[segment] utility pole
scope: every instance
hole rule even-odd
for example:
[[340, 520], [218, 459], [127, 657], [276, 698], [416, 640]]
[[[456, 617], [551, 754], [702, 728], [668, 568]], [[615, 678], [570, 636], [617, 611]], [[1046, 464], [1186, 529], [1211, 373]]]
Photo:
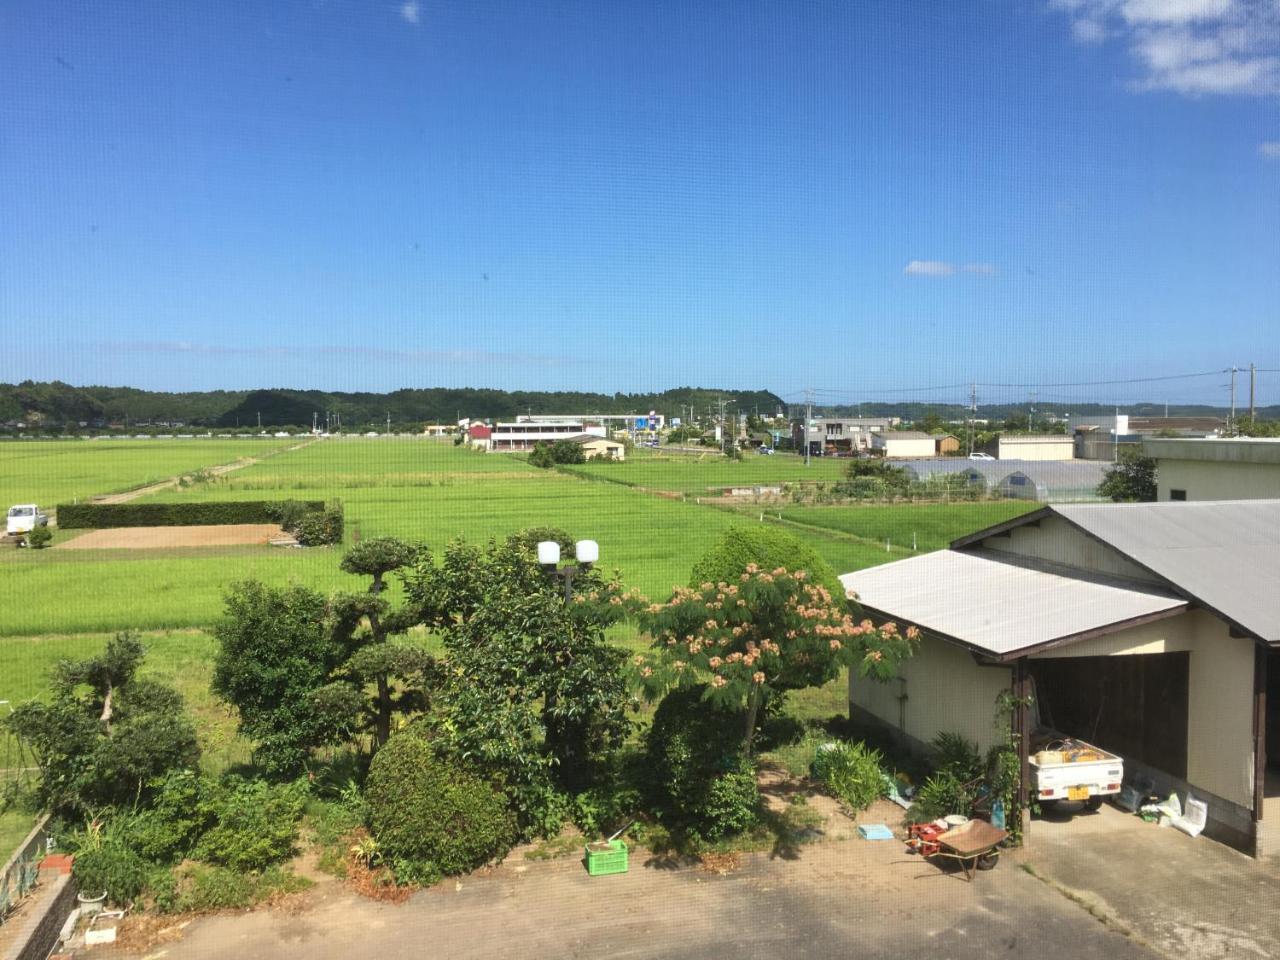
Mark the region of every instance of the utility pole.
[[1035, 402], [1038, 392], [1033, 390], [1030, 394], [1030, 398], [1028, 428], [1028, 433], [1034, 433], [1034, 426]]
[[1252, 421], [1255, 415], [1255, 397], [1256, 375], [1256, 365], [1251, 362], [1250, 367], [1249, 402], [1249, 413], [1250, 421]]
[[386, 431], [388, 435], [391, 433], [391, 415], [388, 409], [386, 416]]
[[316, 433], [317, 423], [317, 417], [318, 415], [316, 411], [313, 411], [313, 419], [312, 434]]
[[257, 426], [260, 431], [261, 429], [261, 414], [259, 410], [257, 413]]
[[1236, 417], [1236, 379], [1237, 369], [1234, 365], [1230, 370], [1231, 377], [1230, 384], [1230, 416], [1229, 425], [1234, 428]]
[[975, 425], [977, 407], [977, 401], [976, 382], [971, 383], [970, 404], [970, 414], [968, 422], [968, 454], [974, 453]]
[[812, 417], [812, 412], [813, 390], [807, 387], [805, 392], [806, 400], [806, 411], [802, 434], [804, 446], [805, 466], [808, 467], [810, 463], [811, 444], [809, 438], [809, 432], [811, 427]]

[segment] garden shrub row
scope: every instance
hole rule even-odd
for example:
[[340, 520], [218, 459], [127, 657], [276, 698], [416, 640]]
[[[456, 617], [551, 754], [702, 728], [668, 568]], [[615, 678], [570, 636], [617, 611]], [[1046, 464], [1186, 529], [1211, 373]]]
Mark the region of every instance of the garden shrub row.
[[181, 526], [278, 523], [284, 526], [297, 525], [307, 514], [322, 513], [325, 509], [324, 501], [230, 501], [226, 502], [138, 503], [101, 504], [89, 503], [65, 504], [57, 506], [57, 522], [60, 529], [94, 529], [148, 526]]

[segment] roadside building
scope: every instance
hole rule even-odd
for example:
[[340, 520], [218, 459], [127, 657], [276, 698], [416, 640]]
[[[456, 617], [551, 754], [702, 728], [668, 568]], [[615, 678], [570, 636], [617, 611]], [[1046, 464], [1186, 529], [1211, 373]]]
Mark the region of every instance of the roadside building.
[[985, 451], [999, 460], [1024, 460], [1047, 461], [1070, 460], [1074, 458], [1074, 447], [1073, 438], [1068, 435], [1030, 435], [1002, 434], [986, 445]]
[[871, 440], [871, 451], [887, 458], [933, 457], [936, 452], [936, 444], [932, 435], [917, 431], [888, 431], [873, 434]]
[[1280, 728], [1280, 499], [1229, 502], [1065, 505], [1047, 507], [955, 541], [949, 549], [844, 575], [840, 579], [873, 619], [917, 626], [923, 635], [917, 653], [901, 665], [898, 679], [882, 684], [850, 676], [851, 719], [884, 731], [920, 751], [940, 732], [957, 732], [989, 748], [1005, 736], [994, 723], [997, 697], [1011, 692], [1021, 705], [1015, 711], [1025, 772], [1037, 714], [1043, 731], [1083, 739], [1124, 758], [1126, 783], [1142, 783], [1157, 795], [1192, 795], [1208, 804], [1207, 834], [1256, 855], [1280, 853], [1280, 769], [1270, 768], [1268, 731]]
[[488, 424], [473, 422], [467, 426], [468, 443], [473, 447], [487, 451], [490, 449], [493, 429]]
[[809, 420], [807, 430], [804, 418], [793, 419], [791, 426], [793, 443], [796, 450], [803, 454], [807, 443], [811, 455], [852, 455], [870, 451], [872, 437], [876, 434], [891, 430], [901, 422], [900, 418], [848, 418], [819, 417]]
[[527, 420], [497, 424], [493, 427], [488, 448], [492, 452], [530, 450], [539, 443], [551, 443], [583, 434], [604, 437], [605, 427], [586, 427], [583, 423], [558, 419], [553, 421]]
[[625, 459], [626, 447], [624, 443], [592, 434], [582, 434], [563, 438], [582, 447], [585, 455], [589, 459], [597, 458], [621, 461]]
[[1153, 439], [1142, 442], [1143, 452], [1157, 461], [1157, 500], [1189, 501], [1280, 498], [1280, 438], [1205, 438], [1201, 439]]
[[934, 435], [935, 447], [935, 454], [940, 456], [958, 455], [961, 445], [959, 439], [953, 435], [949, 434], [944, 434], [940, 435]]
[[1227, 427], [1224, 419], [1211, 416], [1163, 417], [1122, 414], [1105, 415], [1072, 415], [1068, 417], [1068, 433], [1072, 435], [1076, 458], [1113, 461], [1121, 450], [1128, 448], [1136, 449], [1144, 440], [1165, 436], [1194, 437], [1218, 436]]

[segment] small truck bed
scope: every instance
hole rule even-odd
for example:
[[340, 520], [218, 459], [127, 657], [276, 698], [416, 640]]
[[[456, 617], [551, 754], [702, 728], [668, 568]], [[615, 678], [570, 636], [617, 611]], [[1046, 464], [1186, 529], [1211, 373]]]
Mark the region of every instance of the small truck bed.
[[1123, 780], [1123, 759], [1082, 740], [1042, 730], [1033, 737], [1030, 758], [1030, 791], [1032, 798], [1045, 802], [1064, 800], [1084, 802], [1089, 809], [1097, 809], [1105, 796], [1119, 794]]

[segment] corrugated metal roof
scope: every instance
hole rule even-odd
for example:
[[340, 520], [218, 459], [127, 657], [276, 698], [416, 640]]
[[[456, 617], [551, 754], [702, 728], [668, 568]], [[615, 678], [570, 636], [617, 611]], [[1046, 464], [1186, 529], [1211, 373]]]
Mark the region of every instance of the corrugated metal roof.
[[846, 589], [855, 591], [863, 605], [900, 623], [911, 624], [996, 658], [1122, 628], [1126, 624], [1184, 609], [1188, 602], [1170, 592], [1107, 578], [1087, 578], [998, 552], [944, 550], [847, 574], [839, 577]]
[[1055, 506], [1051, 509], [1067, 520], [1168, 581], [1173, 586], [1265, 642], [1280, 645], [1280, 500], [1239, 500]]

